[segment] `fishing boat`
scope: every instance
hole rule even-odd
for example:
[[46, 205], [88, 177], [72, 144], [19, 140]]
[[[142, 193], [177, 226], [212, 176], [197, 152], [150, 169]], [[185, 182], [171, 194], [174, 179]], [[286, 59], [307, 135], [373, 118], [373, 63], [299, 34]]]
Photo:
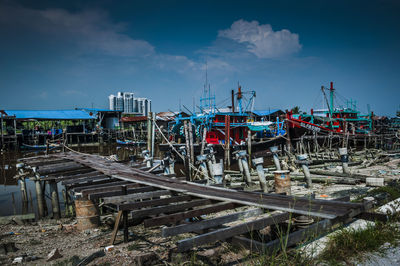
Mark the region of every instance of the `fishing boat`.
[[[329, 89], [327, 89], [323, 86], [320, 88], [323, 94], [328, 108], [327, 110], [311, 110], [310, 114], [303, 113], [295, 114], [291, 111], [287, 112], [287, 120], [290, 125], [290, 134], [294, 137], [299, 137], [305, 134], [315, 133], [322, 134], [345, 134], [350, 133], [353, 135], [366, 135], [373, 131], [373, 125], [372, 121], [373, 113], [371, 112], [366, 115], [361, 115], [359, 110], [357, 110], [355, 101], [347, 101], [345, 106], [334, 106], [335, 90], [332, 81]], [[329, 100], [326, 94], [326, 90], [329, 90], [329, 96]]]
[[[193, 147], [196, 152], [200, 151], [200, 143], [204, 140], [207, 144], [211, 144], [215, 145], [215, 150], [222, 152], [227, 147], [248, 149], [246, 148], [250, 142], [253, 151], [264, 150], [273, 145], [284, 141], [279, 139], [287, 133], [283, 129], [283, 121], [270, 121], [254, 122], [252, 118], [256, 93], [252, 91], [243, 92], [240, 85], [236, 93], [233, 89], [230, 97], [232, 105], [227, 107], [217, 107], [215, 103], [215, 95], [211, 96], [210, 89], [204, 91], [203, 96], [200, 100], [199, 113], [191, 112], [191, 116], [185, 117], [179, 115], [169, 124], [168, 129], [169, 140], [176, 146], [181, 146], [185, 145], [187, 137], [193, 137]], [[249, 135], [263, 140], [259, 141], [249, 141]], [[160, 150], [166, 150], [169, 144], [160, 144]]]

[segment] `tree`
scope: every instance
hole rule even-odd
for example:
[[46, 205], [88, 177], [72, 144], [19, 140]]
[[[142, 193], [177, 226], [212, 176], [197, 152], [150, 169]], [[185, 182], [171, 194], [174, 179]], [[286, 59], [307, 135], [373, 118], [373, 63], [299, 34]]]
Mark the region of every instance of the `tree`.
[[299, 114], [300, 112], [300, 107], [298, 106], [296, 106], [292, 108], [292, 113], [295, 114]]

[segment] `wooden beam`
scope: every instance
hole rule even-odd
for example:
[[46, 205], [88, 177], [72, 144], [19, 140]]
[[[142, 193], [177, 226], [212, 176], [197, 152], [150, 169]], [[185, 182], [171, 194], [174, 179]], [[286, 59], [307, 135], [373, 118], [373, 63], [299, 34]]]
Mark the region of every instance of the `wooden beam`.
[[267, 226], [280, 223], [286, 220], [290, 217], [289, 213], [279, 213], [271, 216], [244, 223], [234, 226], [217, 230], [204, 234], [190, 238], [182, 240], [177, 242], [177, 248], [178, 252], [183, 252], [193, 248], [193, 247], [205, 244], [227, 239], [232, 237], [238, 235], [249, 232], [255, 230], [259, 230]]
[[38, 167], [37, 172], [41, 174], [42, 175], [46, 175], [58, 172], [62, 172], [67, 171], [74, 170], [82, 168], [85, 168], [86, 166], [81, 165], [75, 162], [69, 162], [67, 163], [55, 164], [53, 165]]
[[[86, 182], [88, 183], [83, 183], [75, 184], [68, 186], [68, 189], [72, 189], [74, 190], [86, 187], [98, 186], [99, 185], [113, 184], [117, 182], [124, 182], [120, 180], [115, 178], [109, 178], [111, 179], [99, 180], [93, 180], [96, 182], [90, 181]], [[132, 182], [126, 181], [124, 181], [130, 183]]]
[[50, 179], [66, 177], [74, 175], [83, 174], [87, 174], [97, 172], [102, 173], [99, 171], [94, 170], [96, 169], [88, 168], [84, 168], [82, 169], [67, 171], [60, 173], [51, 174], [45, 177], [45, 178]]
[[197, 199], [199, 200], [195, 200], [178, 204], [173, 204], [165, 206], [160, 206], [152, 208], [134, 211], [132, 211], [132, 217], [135, 218], [139, 218], [146, 217], [152, 215], [157, 215], [163, 213], [168, 213], [185, 210], [191, 208], [199, 206], [207, 205], [212, 203], [211, 200], [205, 199]]
[[81, 190], [80, 193], [83, 196], [81, 197], [86, 197], [90, 194], [100, 193], [105, 192], [120, 191], [122, 190], [122, 186], [126, 186], [128, 188], [136, 188], [140, 186], [140, 184], [132, 183], [128, 184], [118, 185], [105, 185], [101, 187], [97, 188], [85, 189]]
[[25, 164], [29, 165], [31, 167], [35, 167], [49, 165], [61, 163], [71, 162], [70, 160], [64, 159], [55, 159], [53, 160], [47, 159], [43, 160], [35, 161], [27, 161]]
[[72, 185], [74, 184], [85, 183], [89, 181], [100, 180], [105, 180], [110, 179], [112, 178], [101, 174], [96, 176], [81, 178], [75, 179], [62, 181], [62, 184], [66, 186]]
[[165, 190], [159, 190], [157, 191], [145, 192], [141, 193], [131, 194], [123, 196], [119, 196], [111, 197], [104, 198], [104, 203], [107, 204], [115, 204], [123, 202], [132, 201], [157, 197], [168, 195], [172, 192]]
[[104, 183], [96, 182], [100, 184], [92, 183], [85, 186], [80, 186], [73, 189], [75, 193], [78, 193], [84, 190], [89, 189], [102, 188], [104, 187], [121, 185], [132, 184], [132, 182], [126, 181], [121, 181], [117, 179], [110, 179], [115, 181], [114, 182], [110, 182]]
[[70, 174], [54, 175], [50, 175], [46, 177], [44, 177], [41, 179], [45, 181], [49, 180], [53, 180], [57, 182], [58, 182], [70, 179], [76, 179], [80, 178], [93, 176], [97, 175], [101, 175], [102, 173], [93, 169], [87, 169], [91, 171], [89, 171], [85, 173], [76, 173], [75, 171]]
[[166, 205], [171, 203], [187, 201], [193, 199], [193, 197], [185, 195], [183, 196], [174, 196], [172, 197], [159, 199], [149, 200], [138, 202], [121, 204], [117, 206], [118, 211], [119, 210], [133, 210], [142, 208], [147, 207], [159, 206]]
[[87, 197], [91, 200], [96, 200], [100, 198], [110, 198], [117, 199], [116, 195], [117, 196], [122, 196], [122, 198], [127, 199], [129, 198], [125, 197], [129, 194], [133, 194], [138, 193], [148, 192], [152, 191], [157, 190], [157, 188], [147, 186], [143, 187], [127, 189], [125, 192], [121, 186], [121, 190], [117, 191], [102, 192], [96, 193], [90, 193]]
[[121, 218], [123, 212], [122, 211], [118, 211], [118, 212], [115, 222], [114, 227], [110, 241], [110, 245], [114, 245], [115, 240], [118, 232], [119, 225]]
[[144, 222], [144, 226], [147, 227], [157, 226], [165, 224], [171, 224], [187, 218], [190, 218], [221, 211], [235, 208], [238, 206], [233, 203], [222, 202], [222, 203], [215, 204], [210, 206], [208, 206], [194, 210], [177, 213], [154, 218], [145, 220]]
[[173, 236], [189, 232], [193, 232], [202, 230], [219, 226], [223, 224], [246, 218], [263, 214], [263, 210], [259, 208], [253, 209], [227, 215], [210, 219], [203, 220], [198, 222], [194, 222], [189, 224], [185, 224], [179, 225], [172, 227], [166, 227], [162, 228], [162, 236], [165, 237]]

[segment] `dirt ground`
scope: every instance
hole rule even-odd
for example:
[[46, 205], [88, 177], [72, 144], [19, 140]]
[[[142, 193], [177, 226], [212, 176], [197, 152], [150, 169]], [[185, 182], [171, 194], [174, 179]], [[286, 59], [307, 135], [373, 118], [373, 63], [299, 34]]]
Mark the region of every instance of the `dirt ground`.
[[[6, 244], [16, 246], [13, 252], [9, 246], [7, 253], [3, 248], [0, 252], [0, 265], [10, 265], [17, 260], [22, 257], [22, 264], [27, 265], [76, 265], [86, 257], [103, 250], [109, 245], [112, 229], [105, 225], [99, 228], [82, 231], [77, 231], [75, 219], [62, 219], [58, 221], [52, 220], [45, 220], [23, 225], [10, 224], [0, 227], [0, 247]], [[178, 237], [160, 238], [160, 229], [145, 230], [142, 225], [130, 227], [129, 243], [123, 243], [122, 231], [119, 232], [114, 247], [107, 251], [100, 257], [94, 259], [89, 265], [180, 265], [195, 261], [197, 265], [205, 265], [225, 263], [237, 264], [248, 255], [249, 251], [235, 249], [227, 243], [220, 243], [203, 247], [193, 252], [181, 254], [172, 252], [177, 241], [189, 235], [182, 235]], [[48, 261], [48, 253], [57, 248], [62, 257]]]
[[[175, 265], [194, 264], [198, 265], [235, 264], [247, 264], [246, 259], [250, 257], [249, 251], [236, 248], [225, 242], [221, 242], [199, 248], [192, 252], [179, 254], [174, 252], [175, 244], [178, 240], [186, 238], [191, 234], [180, 235], [175, 237], [165, 238], [160, 237], [160, 228], [154, 229], [146, 229], [141, 225], [130, 227], [130, 238], [128, 243], [123, 243], [121, 230], [119, 233], [114, 247], [104, 251], [109, 244], [112, 228], [104, 223], [99, 228], [82, 231], [77, 231], [75, 218], [64, 218], [59, 220], [47, 219], [27, 224], [19, 224], [13, 223], [0, 226], [0, 265], [10, 265], [14, 263], [21, 263], [25, 265], [76, 265], [84, 259], [94, 254], [97, 255], [89, 262], [80, 265]], [[335, 185], [315, 184], [313, 190], [317, 198], [334, 198], [350, 194], [354, 198], [370, 189], [363, 184], [359, 185]], [[388, 178], [395, 180], [400, 178], [399, 166], [400, 159], [396, 159], [386, 163], [366, 168], [351, 168], [358, 173]], [[373, 260], [359, 263], [363, 265], [374, 265], [383, 263], [383, 265], [399, 265], [399, 248], [389, 250], [384, 254], [369, 254]], [[293, 182], [293, 194], [299, 195], [311, 192], [303, 189], [303, 182]], [[60, 256], [56, 255], [53, 260], [48, 260], [48, 254], [56, 248]], [[340, 171], [340, 167], [337, 167], [336, 171]]]

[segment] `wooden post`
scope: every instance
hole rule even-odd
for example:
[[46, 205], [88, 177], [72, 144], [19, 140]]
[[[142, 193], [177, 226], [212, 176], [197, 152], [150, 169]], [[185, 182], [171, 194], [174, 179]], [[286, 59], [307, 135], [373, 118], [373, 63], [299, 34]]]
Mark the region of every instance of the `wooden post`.
[[185, 119], [184, 124], [184, 132], [185, 138], [186, 154], [184, 160], [185, 164], [186, 180], [189, 181], [191, 180], [191, 173], [189, 163], [190, 165], [190, 145], [188, 129], [187, 122]]
[[14, 148], [17, 149], [18, 147], [18, 141], [16, 129], [16, 119], [15, 117], [13, 121], [14, 127], [14, 146], [15, 144]]
[[190, 159], [193, 164], [195, 160], [194, 159], [194, 149], [193, 134], [193, 130], [191, 121], [189, 121], [188, 124], [189, 143], [190, 145]]
[[53, 219], [60, 219], [61, 217], [60, 207], [59, 200], [57, 184], [54, 180], [50, 180], [49, 183], [51, 197], [52, 211], [53, 215]]
[[3, 121], [3, 116], [1, 113], [0, 125], [1, 123], [1, 144], [0, 149], [3, 149], [4, 145], [4, 136]]
[[151, 125], [152, 121], [152, 112], [150, 112], [148, 113], [147, 124], [147, 150], [151, 151], [151, 143], [152, 129]]
[[152, 127], [151, 144], [151, 156], [153, 159], [154, 161], [154, 153], [155, 137], [155, 128], [156, 118], [156, 114], [152, 112]]
[[[127, 243], [129, 241], [129, 237], [128, 220], [128, 211], [126, 210], [124, 210], [122, 214], [123, 214], [123, 220], [124, 238], [124, 243]], [[123, 194], [125, 195], [129, 194], [127, 192], [127, 187], [128, 186], [124, 185], [122, 187]]]
[[45, 154], [48, 155], [49, 153], [49, 147], [50, 143], [49, 138], [48, 140], [46, 136], [46, 150]]
[[206, 138], [207, 130], [206, 126], [204, 126], [202, 140], [201, 150], [200, 155], [203, 155], [204, 154], [204, 150], [206, 142]]
[[225, 150], [224, 148], [225, 156], [225, 167], [228, 169], [230, 169], [230, 117], [231, 116], [227, 115], [225, 117]]
[[288, 120], [285, 120], [286, 134], [286, 144], [288, 153], [291, 154], [291, 146], [292, 148], [290, 134], [289, 127], [290, 129], [289, 122]]
[[251, 157], [252, 149], [251, 144], [252, 146], [252, 139], [251, 139], [252, 137], [251, 130], [248, 130], [248, 144], [247, 142], [248, 147], [249, 161], [251, 161]]

